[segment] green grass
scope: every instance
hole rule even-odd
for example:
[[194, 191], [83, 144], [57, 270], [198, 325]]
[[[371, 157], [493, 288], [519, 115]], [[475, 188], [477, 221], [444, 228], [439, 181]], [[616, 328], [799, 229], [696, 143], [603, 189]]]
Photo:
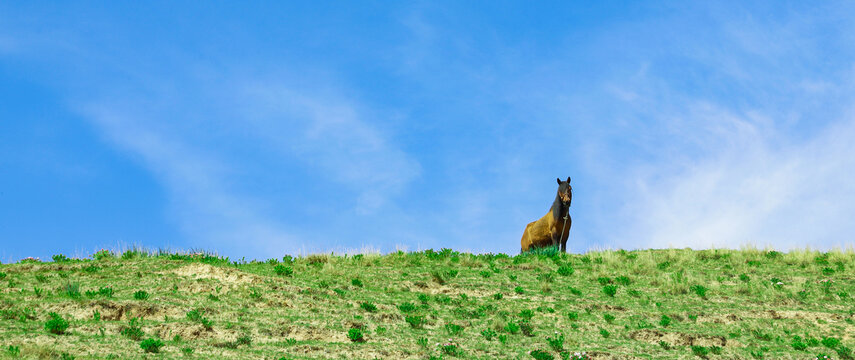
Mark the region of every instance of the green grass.
[[849, 294], [855, 293], [855, 252], [797, 250], [786, 253], [757, 250], [683, 250], [599, 251], [578, 255], [544, 249], [518, 256], [499, 254], [474, 255], [450, 250], [347, 256], [324, 254], [246, 262], [204, 254], [185, 254], [133, 249], [119, 253], [100, 251], [90, 260], [57, 256], [55, 262], [24, 261], [0, 265], [0, 358], [140, 359], [148, 357], [215, 359], [237, 358], [292, 359], [494, 359], [569, 358], [573, 353], [585, 351], [593, 358], [652, 359], [773, 359], [784, 358], [807, 359], [824, 352], [837, 359], [852, 358], [855, 309]]

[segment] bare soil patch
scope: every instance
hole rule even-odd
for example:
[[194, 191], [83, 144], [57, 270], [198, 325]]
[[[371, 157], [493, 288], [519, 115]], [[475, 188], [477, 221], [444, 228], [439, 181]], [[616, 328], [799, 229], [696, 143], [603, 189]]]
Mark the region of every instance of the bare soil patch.
[[252, 284], [258, 284], [262, 283], [262, 278], [256, 275], [243, 272], [239, 270], [225, 267], [216, 267], [211, 265], [199, 263], [194, 263], [174, 269], [168, 272], [177, 275], [194, 279], [213, 279], [230, 286], [234, 286]]
[[697, 334], [673, 333], [666, 333], [661, 331], [648, 329], [644, 329], [630, 333], [630, 338], [639, 341], [647, 342], [653, 344], [658, 344], [661, 340], [671, 345], [684, 346], [717, 346], [721, 347], [730, 346], [737, 346], [735, 342], [728, 343], [727, 338], [720, 336], [703, 335]]

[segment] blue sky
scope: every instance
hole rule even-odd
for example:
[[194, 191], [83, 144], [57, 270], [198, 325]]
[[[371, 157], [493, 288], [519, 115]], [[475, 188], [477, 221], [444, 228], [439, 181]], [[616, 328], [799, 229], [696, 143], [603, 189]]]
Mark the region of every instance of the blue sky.
[[0, 11], [0, 262], [61, 253], [86, 256], [98, 249], [136, 244], [151, 248], [208, 249], [233, 257], [263, 258], [318, 251], [419, 249], [448, 247], [475, 252], [518, 252], [523, 227], [547, 212], [556, 191], [555, 178], [571, 176], [574, 189], [570, 251], [593, 248], [738, 247], [748, 244], [782, 249], [852, 247], [855, 215], [855, 90], [855, 6], [845, 2], [718, 2], [706, 4], [679, 2], [598, 2], [594, 7], [567, 2], [345, 2], [164, 2], [140, 4], [111, 2], [3, 2]]

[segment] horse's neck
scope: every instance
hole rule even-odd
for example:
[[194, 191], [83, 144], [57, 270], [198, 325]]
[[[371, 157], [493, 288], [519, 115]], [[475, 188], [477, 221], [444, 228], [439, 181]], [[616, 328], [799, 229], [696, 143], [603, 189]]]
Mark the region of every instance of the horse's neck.
[[556, 195], [556, 197], [551, 208], [550, 209], [550, 213], [552, 213], [555, 220], [557, 220], [563, 217], [567, 211], [567, 207], [565, 207], [559, 195]]

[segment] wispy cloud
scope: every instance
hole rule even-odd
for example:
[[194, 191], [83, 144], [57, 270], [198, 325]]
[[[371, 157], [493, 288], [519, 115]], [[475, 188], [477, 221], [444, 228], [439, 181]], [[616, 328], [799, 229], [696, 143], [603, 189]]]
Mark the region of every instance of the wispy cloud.
[[278, 223], [260, 213], [252, 199], [241, 197], [229, 191], [225, 178], [230, 166], [213, 157], [203, 149], [194, 148], [173, 134], [156, 129], [160, 119], [153, 119], [126, 106], [108, 103], [89, 104], [81, 111], [101, 131], [108, 141], [137, 158], [166, 187], [170, 200], [171, 213], [177, 225], [191, 238], [194, 245], [241, 254], [280, 253], [285, 250], [298, 248], [298, 239]]
[[[297, 92], [281, 82], [240, 81], [237, 87], [185, 82], [180, 88], [210, 88], [198, 91], [197, 96], [203, 99], [194, 110], [175, 108], [172, 104], [180, 94], [175, 92], [126, 94], [120, 101], [91, 101], [82, 112], [109, 141], [139, 160], [165, 187], [170, 199], [170, 212], [175, 221], [194, 243], [242, 254], [280, 253], [284, 251], [319, 251], [343, 245], [339, 240], [340, 227], [347, 227], [339, 215], [351, 215], [372, 218], [381, 210], [388, 212], [394, 211], [396, 198], [421, 171], [418, 161], [392, 142], [390, 135], [365, 118], [366, 107], [336, 95], [313, 93], [306, 89]], [[293, 203], [300, 195], [290, 188], [291, 196], [268, 198], [262, 195], [264, 191], [277, 191], [276, 179], [306, 186], [312, 200], [302, 205]], [[318, 213], [321, 217], [310, 223], [302, 223], [281, 214]], [[318, 205], [336, 204], [334, 209], [318, 210]], [[277, 201], [288, 201], [288, 207], [277, 205]], [[206, 102], [224, 102], [218, 105], [205, 105]], [[252, 183], [258, 183], [254, 189], [247, 186]]]
[[[275, 151], [284, 156], [299, 159], [307, 165], [314, 167], [348, 192], [357, 193], [355, 210], [361, 214], [371, 214], [388, 203], [389, 199], [398, 196], [406, 185], [419, 176], [421, 169], [418, 161], [390, 140], [391, 136], [374, 124], [383, 123], [383, 119], [367, 119], [362, 107], [335, 94], [311, 95], [304, 91], [298, 92], [280, 84], [256, 82], [244, 86], [239, 98], [243, 103], [241, 117], [247, 118], [246, 124]], [[340, 190], [342, 196], [348, 197], [344, 190]]]
[[769, 245], [781, 249], [808, 245], [823, 248], [842, 246], [851, 240], [844, 236], [855, 229], [850, 219], [855, 210], [855, 187], [852, 183], [855, 160], [851, 155], [855, 149], [855, 122], [850, 116], [832, 125], [815, 137], [804, 143], [776, 145], [777, 140], [747, 120], [750, 115], [729, 113], [720, 109], [705, 108], [689, 115], [699, 118], [716, 118], [721, 125], [708, 132], [700, 128], [698, 133], [708, 136], [708, 142], [722, 144], [721, 148], [671, 170], [661, 166], [647, 168], [631, 174], [636, 180], [634, 185], [627, 188], [627, 200], [622, 214], [627, 226], [615, 234], [615, 244], [627, 247], [737, 247], [743, 244]]

